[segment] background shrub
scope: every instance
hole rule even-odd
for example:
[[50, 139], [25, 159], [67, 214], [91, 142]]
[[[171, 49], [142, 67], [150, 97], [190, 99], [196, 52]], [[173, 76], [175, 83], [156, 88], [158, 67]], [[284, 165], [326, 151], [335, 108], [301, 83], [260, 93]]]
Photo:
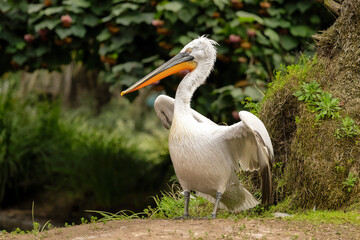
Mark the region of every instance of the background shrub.
[[[155, 130], [148, 133], [137, 133], [133, 125], [129, 125], [122, 119], [112, 115], [112, 119], [102, 114], [99, 118], [108, 118], [108, 123], [91, 118], [84, 113], [62, 112], [58, 101], [49, 101], [45, 96], [33, 94], [25, 97], [18, 91], [19, 74], [8, 74], [0, 83], [0, 176], [0, 205], [6, 206], [35, 195], [39, 192], [46, 192], [67, 194], [70, 199], [76, 199], [85, 206], [105, 208], [124, 206], [135, 208], [143, 207], [146, 197], [157, 191], [170, 177], [172, 173], [168, 170], [170, 162], [166, 148], [166, 138]], [[139, 194], [143, 197], [136, 199]]]
[[[60, 64], [64, 64], [79, 60], [87, 68], [102, 71], [101, 79], [114, 89], [123, 89], [178, 52], [182, 46], [197, 36], [205, 34], [219, 42], [218, 61], [207, 85], [201, 88], [194, 97], [197, 110], [219, 122], [232, 119], [231, 112], [242, 107], [241, 101], [250, 95], [255, 102], [261, 100], [266, 84], [272, 76], [273, 68], [282, 63], [291, 63], [295, 61], [297, 52], [312, 53], [314, 49], [311, 37], [317, 30], [326, 28], [334, 20], [323, 6], [317, 1], [309, 0], [298, 2], [284, 0], [262, 1], [245, 0], [191, 1], [179, 0], [175, 1], [139, 0], [131, 1], [107, 0], [103, 1], [87, 0], [60, 0], [32, 1], [21, 0], [17, 1], [1, 1], [0, 6], [0, 64], [0, 74], [10, 70], [23, 69], [30, 71], [40, 68], [46, 68], [50, 70], [59, 69]], [[165, 81], [155, 87], [159, 91], [164, 89], [172, 96], [178, 81]], [[129, 95], [130, 99], [136, 95]]]

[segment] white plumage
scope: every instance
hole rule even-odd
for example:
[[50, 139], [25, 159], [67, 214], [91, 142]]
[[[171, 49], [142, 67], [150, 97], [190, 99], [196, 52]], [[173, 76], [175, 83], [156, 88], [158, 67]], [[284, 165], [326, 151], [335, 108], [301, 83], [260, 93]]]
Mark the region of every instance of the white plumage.
[[186, 45], [180, 53], [171, 60], [139, 81], [121, 94], [123, 94], [136, 90], [146, 85], [145, 82], [152, 82], [156, 80], [155, 76], [165, 72], [172, 68], [180, 67], [183, 62], [195, 64], [180, 68], [193, 70], [186, 75], [179, 85], [174, 99], [161, 94], [155, 101], [155, 110], [165, 127], [170, 129], [169, 138], [169, 150], [176, 174], [185, 193], [185, 206], [184, 217], [188, 217], [189, 192], [193, 190], [203, 197], [215, 203], [215, 208], [211, 216], [215, 217], [218, 207], [223, 208], [236, 212], [254, 207], [259, 203], [248, 190], [242, 186], [237, 175], [240, 169], [252, 171], [260, 169], [262, 176], [262, 194], [263, 202], [269, 201], [271, 194], [271, 181], [270, 164], [273, 159], [273, 149], [269, 135], [263, 123], [254, 115], [249, 112], [243, 111], [239, 112], [240, 122], [230, 126], [218, 125], [189, 107], [191, 98], [195, 90], [204, 83], [213, 68], [216, 57], [216, 42], [205, 37], [199, 37]]

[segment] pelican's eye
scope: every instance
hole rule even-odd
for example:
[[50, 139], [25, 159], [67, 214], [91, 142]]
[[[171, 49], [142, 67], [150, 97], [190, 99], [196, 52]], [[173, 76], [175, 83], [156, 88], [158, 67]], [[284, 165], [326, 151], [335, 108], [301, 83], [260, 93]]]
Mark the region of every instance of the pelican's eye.
[[191, 53], [193, 49], [192, 48], [188, 48], [184, 51], [189, 54]]

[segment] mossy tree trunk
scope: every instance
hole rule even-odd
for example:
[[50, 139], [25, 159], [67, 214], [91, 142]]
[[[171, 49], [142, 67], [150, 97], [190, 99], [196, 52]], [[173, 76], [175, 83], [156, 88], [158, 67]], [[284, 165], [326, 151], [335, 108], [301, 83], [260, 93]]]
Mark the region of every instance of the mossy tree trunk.
[[293, 68], [278, 76], [266, 95], [259, 115], [267, 127], [273, 140], [276, 161], [273, 169], [274, 179], [274, 198], [276, 204], [287, 199], [292, 207], [332, 209], [346, 208], [350, 206], [359, 205], [360, 197], [360, 185], [359, 181], [360, 165], [360, 139], [359, 135], [352, 137], [342, 137], [338, 139], [335, 135], [336, 129], [341, 128], [341, 120], [328, 118], [320, 121], [316, 121], [316, 114], [303, 101], [299, 101], [293, 94], [298, 90], [301, 83], [317, 81], [324, 91], [331, 93], [333, 97], [339, 98], [341, 110], [339, 112], [341, 118], [348, 116], [353, 119], [358, 126], [360, 125], [360, 0], [345, 0], [338, 3], [334, 9], [340, 14], [334, 25], [325, 31], [314, 36], [318, 50], [316, 58], [307, 63], [301, 68]]

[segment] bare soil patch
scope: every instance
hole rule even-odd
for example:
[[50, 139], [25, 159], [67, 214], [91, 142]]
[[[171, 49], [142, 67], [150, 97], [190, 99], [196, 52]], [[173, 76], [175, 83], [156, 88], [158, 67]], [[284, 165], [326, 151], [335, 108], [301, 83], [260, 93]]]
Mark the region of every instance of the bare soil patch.
[[76, 226], [63, 228], [58, 228], [36, 234], [28, 234], [24, 235], [16, 234], [0, 234], [0, 239], [16, 239], [20, 240], [37, 239], [57, 239], [61, 240], [66, 239], [76, 240], [97, 239], [111, 240], [130, 239], [224, 239], [266, 239], [270, 240], [281, 239], [360, 239], [360, 227], [350, 224], [312, 224], [306, 221], [297, 221], [278, 219], [252, 219], [232, 220], [226, 219], [204, 220], [155, 220], [151, 219], [143, 220], [138, 219], [136, 220], [125, 220], [113, 221], [105, 223], [96, 223]]

